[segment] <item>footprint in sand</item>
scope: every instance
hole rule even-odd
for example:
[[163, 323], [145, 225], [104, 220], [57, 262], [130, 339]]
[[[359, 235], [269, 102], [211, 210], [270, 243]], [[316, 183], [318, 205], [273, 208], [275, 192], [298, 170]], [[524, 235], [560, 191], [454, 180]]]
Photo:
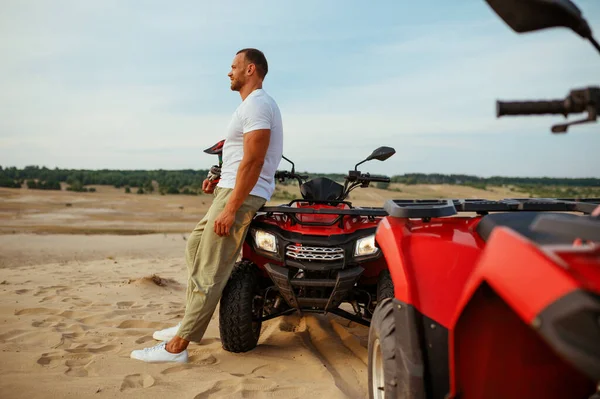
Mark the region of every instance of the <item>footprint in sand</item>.
[[[224, 398], [232, 396], [235, 394], [242, 394], [235, 396], [246, 397], [252, 397], [260, 393], [264, 393], [268, 392], [272, 393], [279, 392], [282, 388], [278, 388], [278, 384], [272, 381], [267, 381], [263, 379], [251, 378], [242, 378], [240, 379], [231, 379], [218, 381], [206, 390], [201, 392], [194, 397], [194, 399], [202, 399], [214, 397], [222, 397]], [[272, 395], [276, 397], [280, 395]]]
[[88, 375], [88, 371], [86, 369], [93, 361], [93, 355], [85, 353], [65, 355], [44, 353], [38, 360], [37, 363], [42, 366], [48, 366], [52, 367], [55, 363], [60, 363], [67, 367], [67, 369], [64, 373], [65, 375], [73, 377], [84, 377]]
[[127, 309], [132, 307], [135, 303], [136, 302], [130, 301], [120, 301], [122, 302], [117, 302], [116, 305], [118, 308], [119, 309]]
[[15, 315], [41, 315], [46, 314], [51, 315], [59, 313], [60, 311], [56, 309], [44, 308], [28, 308], [17, 311], [14, 312]]
[[0, 334], [0, 342], [6, 341], [10, 341], [28, 332], [28, 330], [24, 330], [16, 329], [17, 330], [12, 330], [2, 334]]
[[[65, 349], [66, 352], [71, 353], [94, 353], [92, 354], [111, 352], [117, 352], [119, 349], [119, 345], [111, 344], [95, 348], [91, 348], [86, 346], [80, 347], [73, 349]], [[87, 344], [82, 344], [85, 345]]]
[[121, 392], [129, 389], [148, 388], [154, 385], [156, 381], [152, 376], [144, 374], [133, 374], [131, 375], [127, 375], [122, 382], [120, 390]]
[[51, 316], [49, 317], [48, 317], [43, 320], [35, 320], [30, 324], [34, 327], [53, 327], [59, 329], [66, 326], [66, 324], [61, 322], [63, 318], [56, 316]]
[[151, 322], [140, 320], [125, 320], [118, 325], [117, 328], [123, 329], [138, 328], [165, 328], [164, 323], [156, 322]]
[[151, 336], [145, 336], [140, 338], [135, 341], [136, 344], [142, 344], [150, 341], [154, 341], [153, 337]]
[[19, 295], [24, 294], [30, 291], [29, 289], [19, 289], [21, 290], [16, 290], [15, 293]]
[[75, 377], [84, 377], [88, 376], [88, 371], [84, 368], [89, 365], [93, 361], [87, 361], [87, 359], [74, 359], [65, 361], [65, 365], [69, 368], [63, 373], [68, 376]]
[[250, 374], [254, 376], [261, 377], [268, 377], [280, 372], [286, 369], [286, 367], [280, 365], [274, 364], [267, 364], [258, 367], [253, 370]]
[[[47, 296], [43, 298], [37, 303], [42, 303], [44, 302], [51, 301], [57, 298], [57, 296]], [[35, 295], [33, 296], [37, 296], [39, 295]]]
[[218, 364], [219, 360], [212, 355], [200, 354], [202, 355], [193, 355], [189, 357], [189, 361], [191, 364], [198, 365], [211, 365]]
[[161, 371], [161, 374], [166, 375], [183, 371], [188, 370], [194, 367], [192, 364], [188, 363], [189, 364], [184, 364], [176, 366], [171, 367]]

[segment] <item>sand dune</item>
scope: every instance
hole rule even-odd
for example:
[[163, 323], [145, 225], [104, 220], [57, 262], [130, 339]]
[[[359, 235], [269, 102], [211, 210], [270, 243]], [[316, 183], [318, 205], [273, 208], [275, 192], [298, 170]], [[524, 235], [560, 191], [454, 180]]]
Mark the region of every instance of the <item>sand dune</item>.
[[216, 312], [204, 340], [190, 346], [190, 362], [184, 365], [164, 364], [146, 364], [129, 358], [130, 351], [154, 344], [152, 332], [175, 324], [183, 315], [186, 274], [183, 259], [184, 242], [181, 235], [112, 236], [44, 235], [0, 235], [2, 266], [0, 270], [0, 391], [3, 398], [61, 397], [72, 398], [132, 397], [161, 398], [166, 396], [180, 398], [302, 398], [358, 398], [367, 397], [366, 340], [369, 329], [333, 316], [290, 316], [265, 322], [258, 348], [246, 354], [233, 354], [222, 350]]
[[[34, 190], [0, 188], [0, 398], [100, 398], [104, 397], [185, 398], [367, 398], [367, 328], [334, 316], [290, 316], [265, 322], [258, 348], [246, 354], [233, 354], [222, 350], [218, 328], [217, 311], [202, 343], [190, 345], [190, 363], [185, 365], [146, 364], [129, 358], [130, 351], [154, 344], [152, 332], [176, 324], [183, 315], [186, 274], [184, 251], [186, 237], [206, 211], [211, 201], [210, 196], [158, 195], [126, 194], [112, 187], [98, 186], [95, 193], [50, 192]], [[393, 191], [373, 188], [353, 191], [352, 198], [356, 205], [379, 206], [388, 198], [510, 197], [507, 188], [485, 191], [459, 186], [394, 186]], [[297, 187], [285, 186], [292, 193], [297, 193]], [[288, 202], [275, 198], [272, 203]]]

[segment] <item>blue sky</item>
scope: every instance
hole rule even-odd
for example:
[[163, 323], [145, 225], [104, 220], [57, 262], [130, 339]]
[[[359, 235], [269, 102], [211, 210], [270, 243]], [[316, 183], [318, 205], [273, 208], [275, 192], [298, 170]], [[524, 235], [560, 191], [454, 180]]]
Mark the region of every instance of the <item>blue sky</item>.
[[[514, 34], [481, 0], [452, 2], [438, 0], [361, 2], [337, 1], [179, 1], [175, 2], [106, 0], [96, 2], [3, 0], [0, 15], [0, 166], [32, 165], [67, 168], [156, 169], [207, 168], [215, 161], [201, 151], [222, 138], [231, 114], [241, 100], [238, 94], [230, 91], [227, 75], [235, 51], [248, 46], [264, 50], [271, 68], [263, 86], [278, 101], [284, 120], [284, 154], [295, 161], [298, 169], [313, 172], [345, 172], [381, 144], [394, 147], [398, 154], [383, 163], [375, 161], [364, 165], [364, 171], [393, 175], [413, 172], [516, 176], [599, 177], [600, 124], [575, 127], [566, 135], [552, 135], [549, 127], [563, 117], [495, 118], [495, 99], [543, 99], [564, 97], [571, 88], [600, 84], [600, 57], [589, 44], [563, 28], [521, 35]], [[600, 34], [600, 4], [595, 0], [578, 0], [578, 4], [599, 38]]]

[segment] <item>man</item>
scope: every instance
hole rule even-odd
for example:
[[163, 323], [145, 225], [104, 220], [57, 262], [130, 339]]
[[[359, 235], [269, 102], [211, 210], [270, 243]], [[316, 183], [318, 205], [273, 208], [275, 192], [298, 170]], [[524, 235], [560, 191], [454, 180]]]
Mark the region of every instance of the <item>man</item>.
[[200, 342], [206, 330], [239, 254], [251, 221], [259, 208], [270, 199], [275, 187], [274, 174], [282, 158], [283, 140], [282, 120], [277, 104], [262, 88], [263, 81], [269, 69], [265, 56], [261, 51], [251, 48], [240, 50], [235, 56], [229, 74], [231, 89], [240, 93], [242, 101], [234, 113], [228, 127], [223, 153], [221, 178], [216, 188], [208, 179], [203, 181], [203, 192], [214, 193], [215, 197], [208, 212], [191, 233], [186, 249], [186, 259], [189, 275], [184, 318], [176, 327], [154, 332], [154, 338], [165, 341], [154, 347], [133, 351], [130, 357], [148, 362], [186, 362], [188, 357], [187, 350], [190, 341]]

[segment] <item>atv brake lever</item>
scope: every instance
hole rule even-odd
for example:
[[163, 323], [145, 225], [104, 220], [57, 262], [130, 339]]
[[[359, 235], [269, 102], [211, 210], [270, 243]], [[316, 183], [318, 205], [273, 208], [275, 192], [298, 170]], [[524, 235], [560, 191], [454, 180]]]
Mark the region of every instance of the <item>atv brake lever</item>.
[[560, 134], [561, 133], [567, 133], [568, 128], [573, 125], [582, 124], [593, 122], [597, 121], [597, 111], [594, 106], [590, 105], [587, 109], [588, 114], [586, 119], [579, 120], [562, 124], [558, 124], [554, 125], [551, 129], [552, 133]]

